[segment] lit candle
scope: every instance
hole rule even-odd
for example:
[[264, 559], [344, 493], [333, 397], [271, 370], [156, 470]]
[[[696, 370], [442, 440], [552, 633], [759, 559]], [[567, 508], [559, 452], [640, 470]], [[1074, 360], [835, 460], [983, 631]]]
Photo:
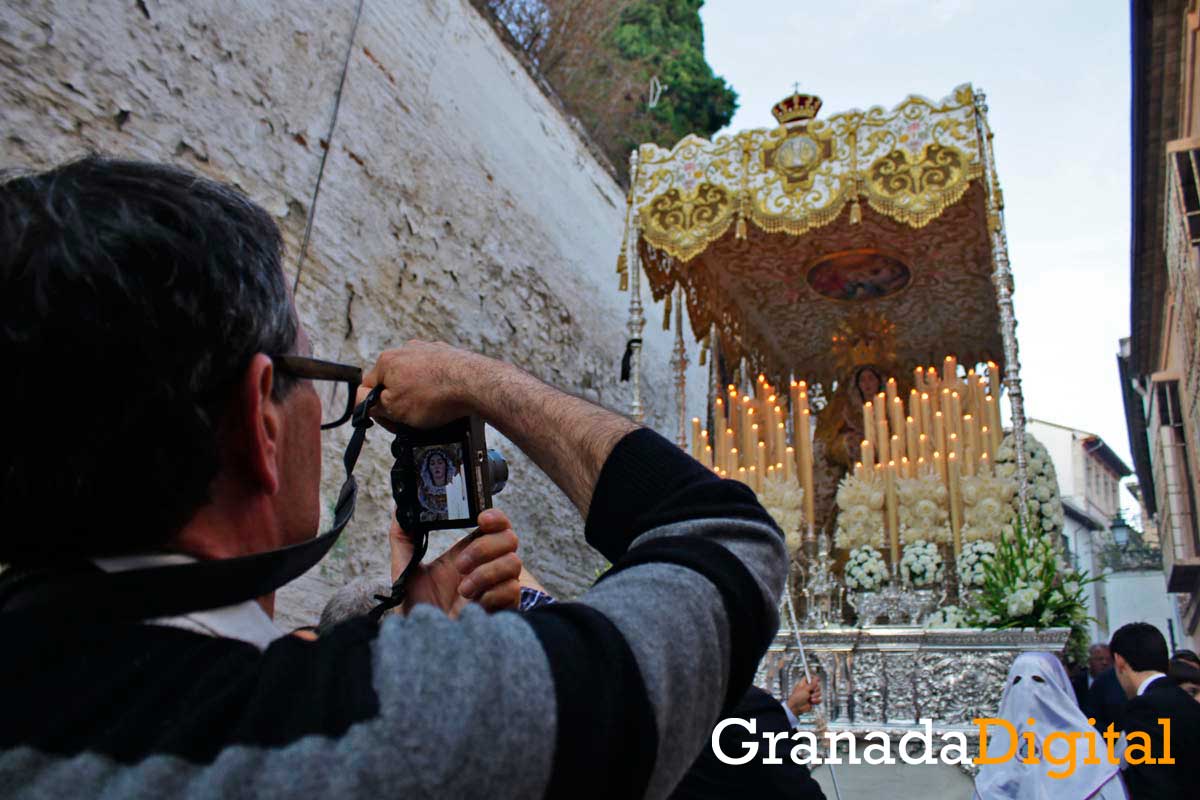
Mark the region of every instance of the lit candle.
[[876, 414], [875, 419], [875, 449], [878, 456], [878, 462], [885, 464], [889, 461], [892, 454], [892, 437], [889, 436], [887, 420], [882, 420]]
[[783, 459], [786, 449], [786, 425], [782, 420], [782, 416], [781, 409], [777, 408], [776, 421], [776, 428], [775, 445], [772, 452], [772, 459], [777, 463]]
[[930, 437], [934, 436], [933, 423], [933, 411], [931, 398], [928, 392], [923, 392], [921, 395], [920, 409], [921, 413], [921, 432]]
[[899, 565], [899, 542], [898, 519], [898, 507], [896, 486], [897, 476], [897, 466], [895, 461], [889, 461], [885, 473], [885, 520], [891, 556], [891, 562], [894, 567]]
[[814, 524], [813, 469], [813, 461], [811, 437], [810, 413], [809, 409], [803, 409], [801, 416], [801, 429], [797, 435], [797, 442], [800, 448], [800, 478], [804, 493], [803, 503], [806, 524], [810, 529]]
[[940, 478], [943, 483], [948, 485], [948, 478], [945, 461], [942, 457], [941, 452], [935, 450], [933, 454], [932, 465], [936, 475]]
[[872, 444], [875, 442], [874, 415], [874, 405], [871, 401], [867, 401], [863, 407], [863, 417], [864, 439]]
[[958, 392], [951, 392], [950, 398], [951, 404], [951, 413], [949, 418], [950, 428], [958, 437], [961, 440], [964, 434], [963, 427], [963, 415], [961, 403], [961, 398]]
[[765, 442], [759, 442], [756, 449], [755, 464], [759, 482], [758, 489], [760, 492], [762, 488], [762, 482], [767, 475], [767, 447]]
[[995, 397], [989, 395], [985, 400], [986, 417], [989, 421], [989, 427], [992, 439], [992, 451], [993, 457], [1001, 445], [1003, 433], [999, 410], [998, 401]]
[[1000, 376], [998, 366], [995, 362], [987, 361], [989, 386], [990, 393], [993, 398], [998, 400], [1000, 395]]
[[957, 359], [954, 355], [949, 355], [944, 358], [943, 367], [943, 382], [950, 386], [957, 382]]
[[945, 452], [947, 442], [945, 432], [944, 415], [939, 411], [934, 414], [933, 425], [933, 441], [932, 446], [939, 451]]
[[713, 462], [714, 451], [710, 445], [705, 445], [704, 451], [704, 464], [710, 469], [715, 469], [714, 460]]
[[987, 476], [991, 475], [991, 466], [990, 468], [991, 460], [986, 452], [980, 458], [979, 474]]
[[700, 460], [702, 452], [701, 448], [702, 444], [700, 440], [701, 426], [699, 417], [693, 417], [691, 422], [692, 432], [692, 454], [693, 458]]
[[964, 458], [963, 465], [967, 475], [971, 476], [975, 475], [975, 459], [979, 453], [978, 434], [973, 415], [968, 414], [963, 417], [963, 425], [965, 433]]
[[920, 432], [919, 428], [921, 420], [920, 403], [920, 394], [915, 388], [910, 391], [908, 406], [908, 412], [907, 416], [912, 417], [917, 421], [918, 427], [918, 432]]
[[917, 366], [914, 371], [914, 386], [920, 389], [924, 387], [925, 375], [923, 366]]
[[[889, 410], [889, 417], [890, 429], [893, 434], [899, 434], [903, 440], [905, 433], [905, 416], [902, 401], [897, 397], [890, 403]], [[894, 451], [891, 458], [899, 457]], [[904, 444], [902, 440], [901, 449], [903, 450]]]
[[897, 399], [897, 385], [894, 377], [889, 377], [885, 386], [885, 392], [889, 407], [893, 400]]
[[873, 465], [875, 462], [874, 448], [871, 442], [867, 440], [863, 440], [861, 447], [861, 459], [863, 463], [869, 466]]
[[854, 472], [855, 479], [864, 480], [865, 468], [863, 462], [860, 461], [855, 463]]
[[936, 395], [940, 390], [940, 383], [937, 368], [934, 366], [930, 366], [926, 372], [927, 390], [930, 393]]
[[931, 446], [930, 437], [925, 434], [920, 434], [918, 445], [918, 458], [925, 462], [929, 462], [932, 458], [932, 454], [933, 450]]
[[951, 521], [954, 557], [956, 564], [962, 548], [961, 531], [960, 480], [958, 461], [954, 453], [950, 453], [947, 460], [949, 506]]
[[[900, 437], [900, 433], [893, 433], [889, 442], [889, 462], [903, 457], [903, 441]], [[903, 433], [903, 426], [899, 429]]]
[[908, 416], [905, 421], [906, 443], [905, 455], [914, 462], [919, 456], [919, 451], [918, 446], [919, 440], [918, 425], [912, 416]]
[[793, 472], [795, 453], [794, 448], [789, 446], [785, 448], [785, 457], [783, 461], [785, 478], [790, 481], [793, 477], [794, 473]]
[[983, 425], [981, 429], [980, 441], [981, 453], [981, 459], [992, 459], [992, 452], [991, 430], [989, 426]]
[[739, 451], [737, 447], [732, 447], [729, 452], [729, 462], [730, 466], [728, 468], [731, 473], [741, 474], [738, 471], [741, 467]]
[[914, 474], [915, 462], [910, 461], [906, 456], [901, 461], [898, 472], [901, 477], [908, 478], [913, 478]]

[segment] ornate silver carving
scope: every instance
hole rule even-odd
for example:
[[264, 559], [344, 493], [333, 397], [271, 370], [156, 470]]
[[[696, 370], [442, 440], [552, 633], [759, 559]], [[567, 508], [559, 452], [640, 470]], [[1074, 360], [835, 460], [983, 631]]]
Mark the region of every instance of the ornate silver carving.
[[1007, 671], [1017, 654], [1026, 651], [1062, 652], [1069, 629], [1028, 630], [930, 629], [894, 626], [852, 628], [827, 626], [794, 632], [785, 624], [770, 647], [763, 663], [779, 664], [773, 679], [761, 665], [759, 685], [783, 699], [803, 673], [795, 638], [797, 632], [805, 647], [810, 669], [821, 681], [829, 730], [850, 731], [862, 735], [875, 729], [899, 734], [922, 729], [917, 720], [931, 718], [936, 735], [949, 731], [962, 731], [973, 744], [978, 732], [971, 719], [996, 715]]
[[823, 530], [814, 541], [811, 527], [806, 537], [807, 555], [803, 578], [803, 589], [801, 593], [805, 601], [804, 624], [809, 627], [820, 627], [832, 624], [840, 624], [843, 610], [844, 588], [840, 579], [833, 570], [833, 561], [829, 555], [828, 537]]

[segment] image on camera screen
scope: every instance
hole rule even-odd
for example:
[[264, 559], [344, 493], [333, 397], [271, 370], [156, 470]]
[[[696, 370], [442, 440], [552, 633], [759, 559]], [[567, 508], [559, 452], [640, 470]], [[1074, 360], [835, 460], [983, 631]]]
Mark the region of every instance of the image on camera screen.
[[419, 518], [422, 522], [463, 519], [470, 517], [467, 483], [462, 464], [462, 445], [458, 443], [446, 443], [414, 448], [414, 457], [417, 465], [418, 479], [417, 495], [421, 510]]

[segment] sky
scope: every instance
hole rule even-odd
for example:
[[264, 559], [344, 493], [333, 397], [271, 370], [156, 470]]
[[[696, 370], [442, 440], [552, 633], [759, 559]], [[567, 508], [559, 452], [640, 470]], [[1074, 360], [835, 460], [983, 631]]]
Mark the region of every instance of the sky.
[[1027, 415], [1097, 433], [1131, 466], [1116, 360], [1119, 339], [1129, 335], [1130, 233], [1130, 39], [1129, 2], [926, 0], [922, 2], [891, 0], [821, 3], [804, 0], [707, 0], [701, 11], [708, 62], [740, 94], [740, 107], [728, 131], [775, 126], [770, 107], [791, 92], [794, 83], [823, 99], [822, 116], [875, 105], [891, 108], [912, 93], [939, 100], [964, 82], [986, 93], [998, 172], [1003, 191]]

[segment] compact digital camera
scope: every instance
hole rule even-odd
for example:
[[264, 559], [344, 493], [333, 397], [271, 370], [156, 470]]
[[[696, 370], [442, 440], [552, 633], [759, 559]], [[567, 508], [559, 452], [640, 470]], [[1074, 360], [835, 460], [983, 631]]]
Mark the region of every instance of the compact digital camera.
[[492, 496], [504, 489], [508, 476], [507, 463], [499, 453], [486, 447], [483, 421], [473, 414], [430, 431], [400, 426], [392, 445], [395, 461], [391, 473], [392, 488], [397, 507], [397, 521], [407, 533], [420, 533], [434, 530], [473, 527], [480, 512], [492, 506]]

